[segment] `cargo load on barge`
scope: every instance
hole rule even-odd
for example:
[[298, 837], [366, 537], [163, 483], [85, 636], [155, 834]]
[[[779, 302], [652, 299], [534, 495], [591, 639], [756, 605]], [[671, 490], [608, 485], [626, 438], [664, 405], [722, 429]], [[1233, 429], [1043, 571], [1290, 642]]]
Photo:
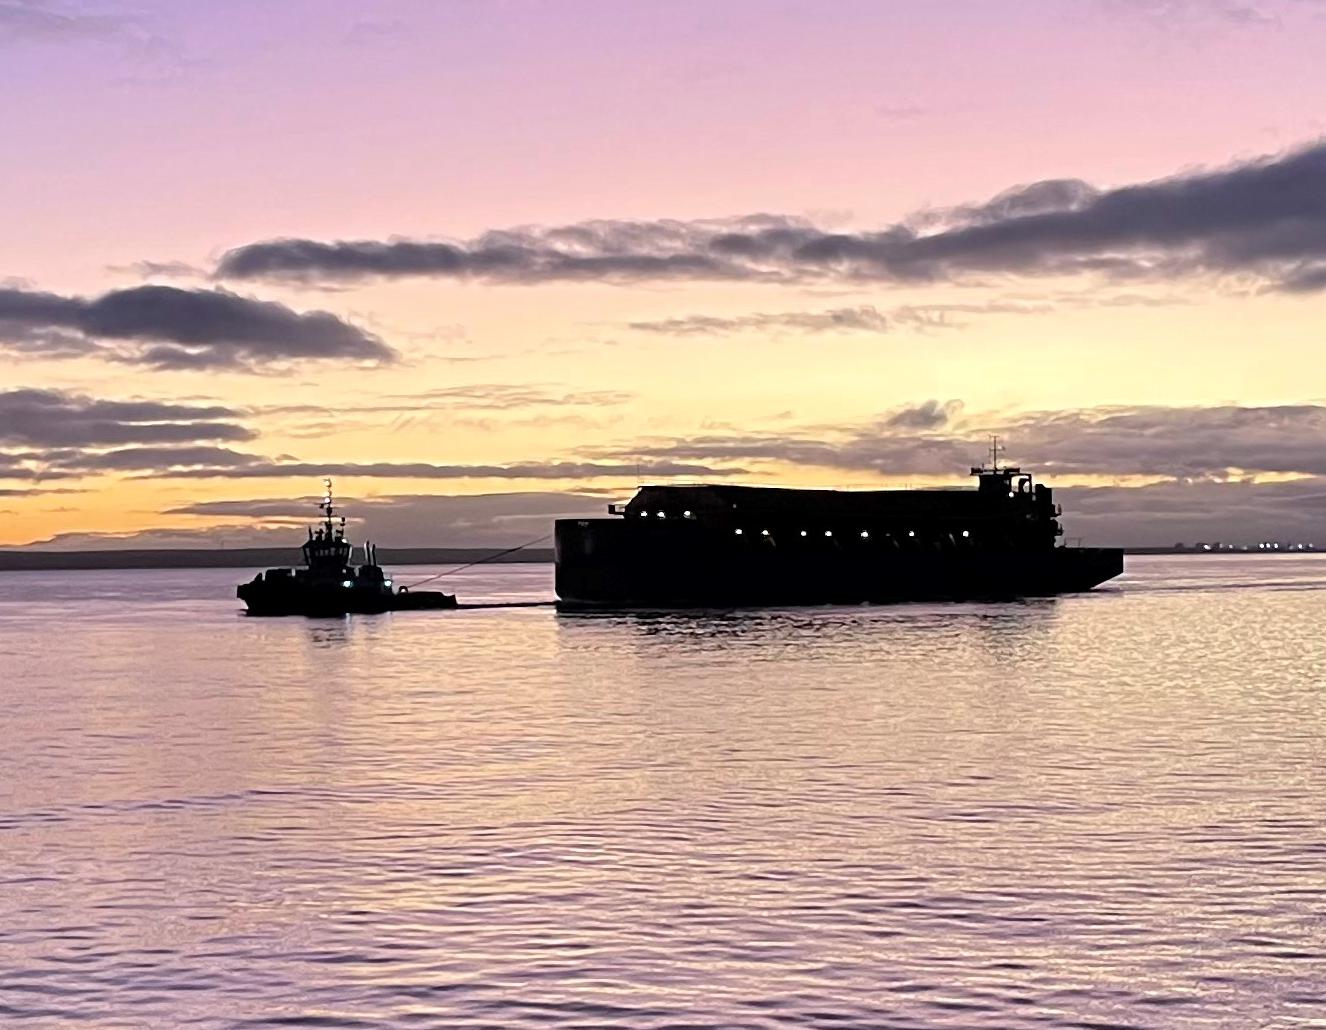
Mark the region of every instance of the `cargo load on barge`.
[[999, 466], [996, 448], [990, 465], [971, 469], [977, 488], [862, 491], [772, 488], [731, 485], [643, 486], [626, 506], [609, 505], [610, 518], [557, 520], [555, 528], [556, 591], [562, 610], [774, 606], [1020, 598], [1090, 590], [1124, 571], [1122, 549], [1062, 546], [1058, 507], [1050, 489], [1016, 467]]

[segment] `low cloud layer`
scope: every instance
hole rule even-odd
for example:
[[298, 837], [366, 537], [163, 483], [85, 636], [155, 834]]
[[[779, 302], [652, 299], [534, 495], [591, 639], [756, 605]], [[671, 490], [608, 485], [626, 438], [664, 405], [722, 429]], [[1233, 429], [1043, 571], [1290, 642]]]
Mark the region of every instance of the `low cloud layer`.
[[[238, 420], [242, 413], [226, 406], [96, 399], [82, 394], [52, 390], [22, 389], [0, 393], [0, 480], [39, 481], [120, 473], [138, 477], [202, 479], [257, 479], [338, 476], [361, 478], [436, 479], [581, 480], [644, 477], [660, 478], [734, 476], [745, 472], [740, 468], [716, 468], [700, 463], [630, 458], [611, 462], [588, 460], [515, 462], [508, 464], [437, 464], [425, 462], [315, 462], [288, 456], [275, 458], [228, 445], [253, 440], [258, 435]], [[513, 395], [494, 387], [483, 387], [474, 395], [503, 405]]]
[[209, 369], [254, 370], [266, 365], [316, 359], [380, 363], [393, 361], [396, 353], [377, 337], [323, 310], [301, 313], [279, 303], [257, 300], [222, 290], [188, 289], [146, 284], [86, 298], [15, 288], [0, 288], [0, 347], [17, 353], [56, 358], [94, 355], [162, 370]]
[[239, 421], [240, 411], [220, 405], [181, 404], [147, 400], [106, 400], [63, 390], [19, 389], [0, 392], [0, 463], [0, 480], [34, 481], [68, 479], [114, 470], [161, 470], [184, 463], [216, 462], [240, 453], [219, 443], [250, 441], [257, 435]]
[[[533, 491], [458, 496], [407, 494], [367, 498], [345, 497], [339, 502], [347, 513], [356, 543], [370, 539], [386, 547], [512, 547], [550, 534], [552, 519], [590, 517], [605, 514], [606, 500], [592, 493]], [[317, 497], [286, 500], [260, 498], [202, 502], [163, 511], [176, 525], [131, 533], [65, 533], [33, 544], [44, 549], [175, 548], [214, 546], [219, 537], [229, 547], [268, 546], [296, 548], [303, 537], [303, 527], [317, 517]], [[401, 582], [412, 580], [408, 569], [397, 569]]]
[[237, 422], [240, 412], [224, 406], [178, 404], [153, 401], [117, 401], [92, 398], [81, 394], [54, 390], [20, 389], [0, 392], [0, 444], [51, 448], [214, 440], [249, 440], [256, 434]]
[[[1242, 543], [1268, 539], [1325, 546], [1326, 476], [1288, 482], [1169, 482], [1140, 487], [1059, 488], [1055, 498], [1064, 505], [1067, 535], [1097, 545], [1151, 546], [1196, 541]], [[475, 546], [510, 547], [547, 535], [555, 518], [603, 517], [607, 498], [592, 492], [543, 492], [455, 496], [403, 495], [344, 500], [357, 540], [372, 538], [386, 546]], [[66, 548], [213, 546], [219, 536], [230, 546], [294, 546], [313, 515], [317, 497], [289, 500], [259, 498], [201, 502], [161, 512], [177, 525], [127, 534], [69, 533], [37, 543], [41, 547]], [[219, 523], [221, 530], [202, 528]]]
[[1063, 488], [1056, 491], [1056, 500], [1065, 507], [1064, 526], [1070, 539], [1081, 538], [1085, 543], [1130, 546], [1164, 546], [1176, 543], [1219, 542], [1243, 545], [1265, 540], [1326, 546], [1326, 476], [1283, 482], [1168, 482], [1133, 488], [1123, 487]]
[[525, 284], [566, 281], [643, 282], [710, 280], [787, 282], [924, 283], [972, 281], [991, 276], [1093, 275], [1126, 281], [1196, 275], [1241, 277], [1267, 289], [1301, 292], [1326, 286], [1326, 143], [1285, 154], [1108, 190], [1074, 180], [1052, 179], [1013, 187], [986, 203], [930, 212], [872, 232], [830, 232], [803, 219], [769, 214], [717, 221], [596, 221], [555, 228], [529, 227], [490, 232], [470, 240], [389, 239], [327, 242], [305, 239], [277, 239], [235, 248], [223, 256], [215, 272], [220, 278], [339, 282], [378, 277], [419, 276]]
[[1125, 406], [1003, 415], [964, 412], [960, 404], [931, 402], [885, 413], [872, 422], [848, 426], [810, 426], [800, 430], [771, 433], [713, 433], [628, 444], [623, 449], [597, 448], [585, 453], [603, 460], [630, 452], [646, 460], [715, 463], [730, 462], [783, 464], [880, 475], [946, 476], [960, 474], [986, 454], [990, 432], [1002, 434], [1010, 445], [1009, 457], [1051, 476], [1165, 477], [1177, 480], [1214, 479], [1267, 474], [1326, 475], [1326, 405], [1246, 407], [1228, 406], [1200, 407]]

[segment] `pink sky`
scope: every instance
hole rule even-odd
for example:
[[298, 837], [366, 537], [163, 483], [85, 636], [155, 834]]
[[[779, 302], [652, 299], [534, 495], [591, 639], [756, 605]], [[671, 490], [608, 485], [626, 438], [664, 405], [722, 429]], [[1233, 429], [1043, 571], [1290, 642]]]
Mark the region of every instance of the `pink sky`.
[[[1281, 152], [1319, 140], [1326, 103], [1326, 7], [1303, 0], [960, 0], [953, 2], [414, 2], [63, 3], [14, 0], [0, 6], [0, 71], [9, 159], [0, 164], [0, 193], [8, 198], [0, 275], [29, 290], [89, 296], [143, 282], [137, 261], [179, 261], [208, 270], [226, 249], [285, 235], [311, 239], [468, 238], [488, 230], [599, 219], [718, 218], [766, 211], [843, 229], [879, 229], [921, 208], [979, 202], [1015, 185], [1065, 177], [1116, 187]], [[227, 283], [229, 289], [303, 310], [324, 309], [371, 331], [410, 360], [382, 370], [304, 364], [276, 374], [147, 370], [138, 365], [28, 353], [11, 363], [10, 384], [112, 400], [212, 398], [256, 434], [255, 452], [329, 460], [494, 463], [566, 460], [596, 443], [628, 450], [646, 439], [691, 437], [722, 421], [752, 432], [787, 425], [802, 435], [930, 400], [958, 400], [987, 427], [1020, 413], [1122, 406], [1287, 405], [1326, 398], [1315, 368], [1318, 299], [1260, 295], [1256, 286], [1151, 280], [1144, 303], [1112, 304], [1099, 281], [1038, 281], [914, 289], [706, 283], [510, 286], [413, 278], [308, 289], [275, 282]], [[0, 498], [9, 522], [0, 539], [19, 544], [55, 534], [203, 526], [201, 518], [161, 514], [191, 499], [285, 497], [313, 492], [303, 479], [146, 481], [108, 472], [72, 483], [85, 493]], [[955, 331], [814, 336], [746, 330], [720, 339], [659, 339], [622, 328], [638, 321], [832, 308], [1007, 301], [1014, 293], [1042, 313], [969, 318]], [[581, 403], [496, 410], [451, 402], [425, 418], [380, 411], [347, 417], [334, 439], [277, 403], [342, 405], [447, 388], [496, 385], [595, 395]], [[358, 495], [631, 487], [617, 480], [416, 482], [401, 476], [350, 486]], [[752, 471], [766, 479], [859, 482], [856, 473], [771, 466]], [[189, 288], [212, 288], [199, 276], [170, 281]]]

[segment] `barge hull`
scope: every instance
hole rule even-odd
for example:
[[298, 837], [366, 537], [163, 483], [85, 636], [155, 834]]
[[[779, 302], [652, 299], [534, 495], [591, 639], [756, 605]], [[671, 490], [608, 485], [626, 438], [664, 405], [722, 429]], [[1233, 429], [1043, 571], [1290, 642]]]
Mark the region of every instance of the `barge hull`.
[[712, 527], [675, 521], [657, 524], [611, 519], [567, 520], [555, 524], [556, 591], [562, 610], [601, 609], [798, 606], [803, 605], [884, 603], [931, 600], [997, 600], [1087, 591], [1122, 573], [1122, 549], [1066, 547], [1007, 549], [899, 547], [858, 537], [809, 539], [787, 534], [738, 536]]

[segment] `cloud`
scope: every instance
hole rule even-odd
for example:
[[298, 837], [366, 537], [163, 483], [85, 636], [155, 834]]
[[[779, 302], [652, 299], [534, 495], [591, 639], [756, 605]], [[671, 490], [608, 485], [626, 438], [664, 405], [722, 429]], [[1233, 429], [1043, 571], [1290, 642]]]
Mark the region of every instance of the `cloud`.
[[905, 329], [915, 330], [950, 329], [962, 328], [964, 324], [952, 316], [1044, 313], [1053, 310], [1052, 304], [991, 302], [980, 304], [946, 304], [901, 306], [882, 311], [873, 305], [867, 305], [803, 312], [755, 313], [737, 316], [690, 315], [659, 320], [629, 322], [626, 327], [636, 331], [675, 336], [712, 336], [751, 332], [793, 332], [805, 334], [836, 333], [860, 333], [885, 334]]
[[1245, 0], [1095, 0], [1106, 13], [1136, 15], [1152, 19], [1164, 26], [1171, 26], [1176, 23], [1209, 21], [1237, 25], [1269, 25], [1278, 22], [1277, 12], [1292, 8], [1297, 3], [1301, 5], [1301, 0], [1268, 0], [1260, 4], [1250, 3]]
[[39, 0], [0, 0], [0, 39], [20, 40], [42, 42], [58, 42], [80, 40], [116, 40], [133, 27], [132, 20], [122, 16], [73, 10]]
[[1258, 475], [1326, 476], [1326, 405], [1246, 407], [1229, 405], [1206, 407], [1121, 406], [1014, 414], [965, 412], [957, 402], [930, 402], [888, 412], [871, 421], [849, 426], [817, 426], [777, 433], [716, 433], [626, 444], [619, 448], [594, 448], [585, 453], [600, 459], [638, 455], [644, 460], [708, 463], [735, 461], [811, 467], [884, 476], [948, 476], [961, 474], [985, 453], [989, 432], [1005, 437], [1012, 457], [1049, 476], [1100, 476], [1219, 480]]
[[183, 289], [159, 284], [110, 291], [95, 298], [72, 297], [18, 288], [0, 288], [0, 344], [20, 353], [56, 357], [92, 354], [158, 369], [229, 369], [251, 371], [265, 364], [318, 359], [381, 363], [392, 361], [396, 354], [377, 337], [325, 311], [297, 312], [279, 303], [256, 300], [222, 290]]
[[[1139, 487], [1060, 487], [1055, 498], [1064, 505], [1066, 532], [1089, 543], [1140, 546], [1200, 541], [1251, 542], [1264, 539], [1306, 542], [1326, 547], [1322, 518], [1326, 513], [1326, 476], [1288, 482], [1168, 482]], [[626, 494], [606, 496], [600, 492], [519, 492], [456, 496], [408, 494], [343, 500], [357, 538], [378, 540], [386, 547], [435, 546], [514, 546], [548, 533], [554, 518], [604, 517], [606, 499], [625, 499]], [[292, 500], [259, 498], [209, 501], [168, 509], [161, 514], [171, 518], [194, 518], [221, 529], [161, 528], [130, 534], [65, 534], [41, 543], [58, 548], [99, 547], [202, 546], [222, 535], [228, 546], [292, 546], [315, 511], [316, 497]]]
[[295, 461], [269, 461], [253, 456], [242, 456], [254, 458], [251, 462], [228, 462], [214, 466], [178, 469], [155, 473], [159, 477], [210, 479], [275, 478], [338, 476], [360, 478], [439, 479], [493, 478], [498, 479], [568, 480], [641, 477], [662, 478], [735, 476], [745, 474], [742, 468], [716, 468], [703, 464], [662, 459], [637, 462], [626, 460], [614, 462], [577, 461], [525, 462], [502, 465], [443, 465], [420, 462], [323, 463]]
[[803, 219], [767, 214], [732, 220], [631, 222], [599, 221], [554, 228], [527, 227], [488, 233], [468, 241], [401, 240], [323, 242], [305, 239], [280, 239], [246, 245], [224, 253], [216, 271], [219, 277], [321, 282], [415, 275], [521, 284], [563, 281], [648, 282], [711, 280], [782, 282], [827, 281], [906, 284], [971, 281], [984, 276], [1092, 275], [1125, 281], [1195, 275], [1248, 277], [1272, 289], [1302, 289], [1326, 271], [1326, 143], [1293, 152], [1112, 189], [1099, 189], [1074, 180], [1051, 179], [1014, 187], [983, 204], [930, 213], [874, 231], [830, 232]]
[[229, 407], [177, 404], [153, 401], [116, 401], [95, 399], [81, 394], [53, 390], [21, 389], [0, 392], [0, 443], [45, 448], [215, 440], [249, 440], [256, 434], [234, 421], [240, 414]]
[[614, 406], [629, 403], [637, 395], [622, 391], [570, 391], [537, 384], [522, 385], [481, 383], [433, 389], [410, 395], [389, 395], [385, 400], [401, 402], [409, 407], [384, 405], [381, 410], [429, 410], [440, 407], [468, 410], [520, 410], [536, 407]]
[[935, 430], [949, 423], [962, 408], [961, 402], [957, 401], [940, 402], [932, 399], [915, 406], [898, 409], [883, 418], [884, 425], [892, 429], [925, 430]]
[[323, 242], [289, 238], [250, 244], [224, 253], [216, 271], [219, 278], [254, 279], [282, 279], [307, 282], [348, 281], [370, 277], [427, 276], [507, 282], [586, 281], [651, 281], [748, 278], [752, 273], [722, 254], [707, 252], [714, 236], [741, 229], [783, 226], [788, 220], [773, 216], [752, 216], [746, 219], [690, 222], [668, 220], [648, 222], [598, 221], [553, 228], [531, 227], [492, 231], [470, 241], [406, 239]]
[[146, 400], [103, 400], [72, 392], [34, 389], [18, 389], [0, 392], [0, 446], [19, 449], [0, 451], [0, 479], [33, 481], [74, 478], [110, 470], [157, 470], [188, 464], [219, 464], [227, 454], [237, 461], [241, 453], [215, 445], [221, 441], [249, 441], [257, 434], [237, 421], [239, 411], [219, 405], [179, 404]]
[[55, 494], [61, 494], [80, 493], [85, 491], [69, 488], [23, 487], [13, 488], [0, 488], [0, 497], [12, 498], [17, 497], [28, 497], [45, 496]]
[[1196, 542], [1246, 544], [1264, 540], [1315, 544], [1319, 548], [1326, 546], [1323, 517], [1326, 513], [1326, 478], [1315, 477], [1284, 482], [1210, 481], [1160, 483], [1138, 487], [1072, 487], [1056, 490], [1056, 501], [1063, 505], [1066, 534], [1089, 543], [1134, 546], [1153, 546]]
[[[337, 499], [348, 515], [356, 542], [371, 539], [386, 548], [419, 547], [512, 547], [550, 534], [553, 518], [581, 518], [605, 515], [606, 498], [591, 492], [532, 492], [464, 495], [411, 494]], [[321, 498], [310, 497], [291, 500], [256, 499], [203, 502], [165, 510], [160, 514], [175, 521], [188, 520], [189, 526], [167, 526], [126, 533], [63, 533], [28, 545], [52, 550], [213, 547], [220, 538], [229, 547], [297, 547], [303, 536], [303, 526], [317, 517], [316, 505]], [[403, 583], [411, 579], [407, 569], [397, 569]]]
[[[341, 504], [356, 527], [356, 538], [369, 538], [391, 547], [422, 546], [513, 546], [552, 532], [552, 519], [606, 516], [604, 497], [578, 492], [550, 492], [534, 491], [463, 495], [402, 494], [365, 499], [347, 498]], [[282, 540], [290, 540], [290, 527], [303, 525], [316, 511], [317, 498], [310, 497], [293, 501], [262, 499], [202, 502], [164, 511], [162, 515], [185, 515], [247, 522], [255, 528], [280, 530]]]

